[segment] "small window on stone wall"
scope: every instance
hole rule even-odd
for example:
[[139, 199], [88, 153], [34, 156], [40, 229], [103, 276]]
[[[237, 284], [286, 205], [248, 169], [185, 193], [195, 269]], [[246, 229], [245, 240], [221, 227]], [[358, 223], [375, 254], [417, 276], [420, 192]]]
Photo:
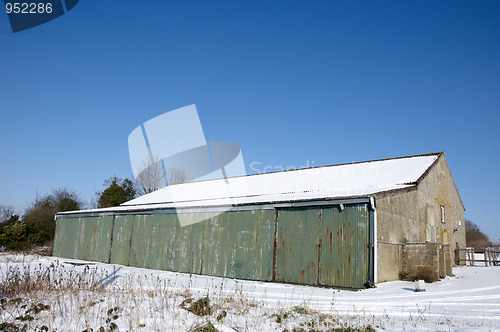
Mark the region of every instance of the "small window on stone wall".
[[445, 223], [445, 207], [443, 206], [441, 206], [441, 222], [444, 223]]

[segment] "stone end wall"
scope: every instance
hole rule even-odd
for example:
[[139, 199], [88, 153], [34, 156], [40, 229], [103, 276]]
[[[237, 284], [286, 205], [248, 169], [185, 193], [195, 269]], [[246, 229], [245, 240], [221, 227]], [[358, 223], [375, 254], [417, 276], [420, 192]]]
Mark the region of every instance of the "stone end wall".
[[422, 279], [428, 282], [432, 282], [453, 274], [452, 273], [451, 255], [449, 245], [444, 245], [437, 243], [407, 243], [402, 246], [401, 254], [402, 262], [400, 275], [406, 279], [412, 281]]
[[[434, 280], [451, 273], [451, 266], [456, 264], [455, 255], [455, 249], [462, 249], [466, 247], [465, 239], [464, 208], [451, 174], [445, 155], [441, 155], [438, 160], [429, 170], [416, 187], [390, 192], [379, 193], [375, 195], [377, 212], [378, 280], [380, 282], [398, 279], [400, 273], [408, 273], [415, 276], [420, 275], [428, 275]], [[424, 246], [442, 246], [439, 248], [449, 248], [442, 252], [442, 257], [438, 256], [433, 261], [428, 257], [430, 263], [435, 264], [434, 267], [425, 268], [425, 264], [415, 264], [421, 268], [410, 268], [411, 265], [403, 266], [403, 247], [408, 257], [412, 256], [412, 249], [403, 245], [406, 243], [418, 243]], [[409, 260], [416, 262], [417, 257]], [[400, 254], [401, 260], [395, 259]], [[440, 254], [436, 250], [436, 255]]]

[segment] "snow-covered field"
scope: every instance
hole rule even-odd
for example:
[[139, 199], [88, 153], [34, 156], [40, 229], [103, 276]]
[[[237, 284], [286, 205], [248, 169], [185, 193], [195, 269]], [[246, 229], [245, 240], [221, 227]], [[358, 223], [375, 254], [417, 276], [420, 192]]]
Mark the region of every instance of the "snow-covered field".
[[500, 267], [460, 267], [453, 270], [455, 276], [426, 285], [427, 292], [415, 292], [413, 282], [398, 281], [379, 284], [377, 288], [358, 291], [336, 290], [325, 288], [247, 281], [177, 273], [82, 261], [30, 255], [1, 254], [0, 259], [0, 331], [15, 331], [24, 327], [29, 331], [151, 331], [309, 331], [356, 330], [369, 331], [374, 329], [397, 330], [440, 330], [444, 331], [471, 330], [500, 330]]

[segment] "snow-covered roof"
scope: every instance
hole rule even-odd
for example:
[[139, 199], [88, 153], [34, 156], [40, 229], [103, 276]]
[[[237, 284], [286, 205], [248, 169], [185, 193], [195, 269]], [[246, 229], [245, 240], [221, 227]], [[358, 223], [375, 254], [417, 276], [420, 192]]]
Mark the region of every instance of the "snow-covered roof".
[[[318, 167], [221, 179], [171, 185], [127, 202], [118, 207], [96, 210], [92, 212], [117, 212], [121, 211], [178, 208], [187, 208], [242, 205], [346, 198], [367, 197], [376, 193], [412, 187], [433, 164], [442, 153], [434, 153], [423, 155], [413, 156], [346, 164]], [[91, 212], [87, 210], [77, 212]]]
[[245, 204], [333, 198], [338, 198], [368, 196], [375, 193], [415, 186], [417, 181], [436, 160], [440, 154], [432, 154], [348, 164], [327, 166], [238, 177], [180, 184], [169, 186], [122, 204], [122, 206], [153, 205], [161, 204], [167, 207], [189, 207], [234, 204], [238, 205]]

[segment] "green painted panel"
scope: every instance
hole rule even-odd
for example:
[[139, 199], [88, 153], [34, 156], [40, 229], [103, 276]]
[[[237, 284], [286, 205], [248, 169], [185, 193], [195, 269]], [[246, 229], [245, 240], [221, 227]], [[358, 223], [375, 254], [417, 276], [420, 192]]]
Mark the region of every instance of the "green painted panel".
[[[203, 213], [206, 220], [181, 228], [177, 214], [127, 215], [75, 218], [67, 217], [58, 218], [54, 248], [54, 256], [82, 259], [173, 271], [256, 280], [272, 280], [296, 283], [361, 288], [366, 281], [373, 279], [372, 255], [373, 249], [367, 247], [371, 232], [370, 217], [372, 213], [365, 204], [345, 205], [343, 212], [339, 207], [312, 207], [279, 209], [279, 218], [276, 225], [275, 210], [231, 211], [215, 216]], [[199, 215], [189, 214], [194, 219], [199, 219]], [[274, 267], [277, 273], [273, 279]], [[277, 236], [274, 249], [275, 231]]]
[[346, 205], [342, 211], [339, 206], [333, 206], [279, 209], [276, 263], [276, 280], [286, 282], [355, 288], [361, 288], [370, 278], [370, 250], [367, 245], [370, 240], [370, 214], [366, 204], [356, 204], [354, 205]]
[[76, 258], [93, 261], [108, 262], [109, 260], [111, 233], [113, 222], [113, 216], [102, 216], [98, 217], [79, 218], [81, 227], [80, 232], [80, 237], [78, 242], [78, 246], [75, 259]]
[[126, 265], [130, 265], [130, 262], [132, 226], [136, 217], [137, 216], [131, 215], [119, 215], [115, 217], [113, 229], [110, 263], [117, 264]]
[[148, 267], [149, 263], [149, 256], [147, 255], [148, 245], [150, 241], [150, 235], [147, 227], [150, 226], [146, 224], [146, 218], [149, 216], [143, 215], [137, 215], [132, 225], [131, 234], [131, 266], [142, 267]]
[[289, 208], [279, 209], [278, 220], [276, 264], [276, 281], [306, 284], [317, 284], [318, 266], [318, 230], [320, 221], [319, 216], [320, 210], [314, 207], [306, 208]]
[[54, 255], [61, 257], [95, 261], [108, 262], [110, 249], [110, 241], [113, 222], [113, 216], [102, 216], [100, 217], [72, 218], [58, 218], [56, 228], [56, 234]]
[[150, 229], [151, 247], [150, 251], [145, 255], [149, 255], [149, 267], [155, 269], [170, 270], [172, 237], [171, 235], [173, 230], [179, 223], [175, 214], [169, 215], [146, 216], [146, 221], [151, 223], [153, 227]]
[[234, 278], [261, 280], [272, 280], [272, 268], [274, 233], [274, 210], [261, 210], [259, 211], [250, 211], [228, 212], [215, 217], [205, 225], [205, 234], [203, 246], [203, 274], [222, 276]]
[[232, 246], [234, 238], [229, 238], [228, 225], [225, 221], [228, 217], [223, 215], [219, 215], [211, 218], [210, 222], [205, 224], [205, 235], [203, 239], [203, 246], [201, 258], [203, 262], [203, 266], [202, 273], [210, 275], [234, 277], [233, 253]]
[[365, 283], [370, 280], [370, 254], [368, 245], [370, 241], [370, 214], [366, 205], [361, 204], [347, 206], [343, 211], [335, 207], [325, 207], [322, 212], [321, 227], [321, 247], [319, 277], [319, 283], [323, 285], [332, 285], [344, 287], [362, 288]]
[[183, 227], [180, 226], [178, 218], [175, 214], [168, 214], [166, 215], [156, 215], [148, 216], [158, 233], [153, 240], [154, 245], [158, 248], [153, 248], [153, 252], [157, 252], [159, 256], [158, 268], [174, 271], [193, 273], [200, 273], [202, 264], [201, 259], [201, 248], [203, 244], [204, 226], [210, 220]]
[[343, 270], [342, 266], [343, 262], [343, 252], [344, 242], [343, 244], [344, 225], [347, 213], [340, 213], [340, 207], [334, 207], [330, 209], [324, 208], [321, 215], [321, 239], [320, 260], [321, 262], [319, 270], [319, 283], [326, 285], [337, 285], [341, 286], [341, 282], [343, 279]]
[[[111, 263], [174, 271], [259, 280], [272, 280], [274, 229], [274, 210], [262, 210], [258, 211], [234, 211], [215, 216], [203, 214], [208, 219], [182, 228], [176, 214], [134, 215], [117, 215], [109, 230], [103, 229], [101, 239], [94, 234], [98, 230], [99, 220], [95, 218], [65, 219], [73, 221], [73, 225], [79, 225], [77, 231], [79, 238], [77, 242], [78, 254], [76, 258], [96, 260], [94, 248], [97, 244], [87, 240], [90, 236], [102, 242], [100, 246], [111, 245]], [[68, 250], [60, 242], [61, 252]], [[108, 257], [102, 256], [100, 261], [107, 262]], [[199, 214], [189, 214], [193, 218], [199, 218]], [[112, 236], [104, 236], [113, 229]], [[66, 233], [62, 228], [67, 224], [61, 224], [61, 232]]]
[[80, 224], [80, 218], [66, 218], [58, 217], [56, 224], [56, 229], [54, 242], [53, 255], [58, 257], [71, 258], [76, 258], [77, 247], [78, 241], [80, 234], [79, 228]]

